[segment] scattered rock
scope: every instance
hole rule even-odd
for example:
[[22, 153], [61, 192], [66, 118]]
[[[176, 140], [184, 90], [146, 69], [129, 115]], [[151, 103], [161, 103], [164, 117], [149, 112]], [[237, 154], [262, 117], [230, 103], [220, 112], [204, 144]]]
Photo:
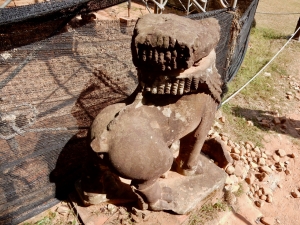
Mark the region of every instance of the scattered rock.
[[233, 182], [234, 183], [238, 183], [239, 181], [240, 180], [236, 177], [237, 176], [233, 174], [233, 175], [228, 176], [230, 177], [230, 178]]
[[286, 152], [282, 149], [278, 149], [276, 152], [278, 156], [279, 155], [282, 159], [285, 155], [286, 157]]
[[262, 172], [264, 172], [268, 174], [268, 175], [272, 173], [272, 169], [270, 167], [266, 166], [261, 166], [260, 168], [259, 166], [259, 171]]
[[250, 168], [254, 169], [259, 167], [258, 166], [256, 163], [252, 162], [249, 163]]
[[264, 182], [269, 180], [269, 176], [264, 172], [260, 174], [257, 174], [256, 176], [260, 182]]
[[295, 158], [295, 154], [293, 153], [289, 154], [288, 153], [288, 157], [293, 158]]
[[266, 202], [271, 203], [273, 202], [273, 197], [271, 195], [267, 195], [267, 197]]
[[232, 150], [232, 153], [235, 153], [240, 155], [241, 152], [238, 147], [234, 147]]
[[228, 175], [225, 181], [225, 185], [230, 185], [234, 183], [230, 177]]
[[286, 169], [285, 172], [286, 175], [290, 175], [291, 173], [292, 172], [288, 169]]
[[245, 142], [247, 146], [248, 143], [250, 145], [252, 149], [256, 147], [255, 146], [253, 143], [254, 142], [248, 141]]
[[296, 191], [292, 191], [291, 194], [294, 198], [300, 198], [300, 193], [297, 189]]
[[[118, 209], [118, 207], [112, 204], [108, 204], [107, 206], [107, 210], [108, 210], [110, 214], [114, 214]], [[121, 207], [119, 210], [120, 212], [120, 214], [126, 214], [127, 213], [125, 209]]]
[[232, 153], [230, 155], [234, 160], [239, 161], [240, 160], [240, 156], [238, 154]]
[[265, 225], [274, 225], [275, 221], [276, 220], [272, 217], [263, 217], [260, 219], [261, 223], [263, 223]]
[[259, 158], [258, 160], [258, 164], [262, 166], [264, 166], [266, 163], [265, 158]]
[[219, 119], [221, 123], [225, 123], [226, 121], [225, 117], [223, 116], [222, 115]]
[[271, 73], [267, 72], [265, 72], [264, 75], [266, 77], [271, 77]]
[[264, 127], [269, 128], [270, 128], [270, 122], [267, 120], [263, 120], [258, 123]]
[[235, 167], [235, 169], [234, 173], [236, 176], [242, 178], [240, 179], [245, 179], [247, 175], [248, 171], [247, 169], [242, 162], [238, 162]]
[[246, 179], [245, 180], [249, 185], [253, 184], [256, 178], [254, 174], [253, 173], [249, 173]]
[[260, 199], [265, 201], [267, 198], [267, 196], [266, 195], [262, 195], [261, 194]]
[[236, 183], [234, 184], [233, 184], [231, 189], [232, 193], [237, 192], [239, 190], [240, 186], [240, 185]]
[[281, 124], [281, 122], [280, 118], [276, 117], [273, 119], [273, 123], [277, 125], [277, 124]]
[[255, 201], [255, 205], [260, 208], [263, 206], [263, 202], [259, 200], [257, 201]]
[[226, 170], [226, 173], [230, 175], [234, 173], [235, 169], [232, 165], [230, 165], [226, 168], [225, 172]]
[[280, 161], [280, 157], [279, 156], [274, 154], [273, 156], [272, 156], [275, 162], [279, 162]]
[[296, 191], [292, 191], [291, 194], [294, 198], [300, 198], [300, 193], [297, 189]]
[[250, 120], [247, 121], [247, 126], [254, 126], [254, 123]]

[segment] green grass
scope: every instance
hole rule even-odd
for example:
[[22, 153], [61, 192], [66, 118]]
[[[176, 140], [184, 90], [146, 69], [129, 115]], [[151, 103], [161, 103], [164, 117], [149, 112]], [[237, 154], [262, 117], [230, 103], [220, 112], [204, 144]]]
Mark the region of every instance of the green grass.
[[204, 222], [210, 221], [216, 218], [217, 217], [217, 213], [220, 212], [225, 211], [229, 209], [227, 204], [223, 201], [220, 201], [214, 204], [207, 204], [203, 206], [198, 210], [195, 211], [190, 215], [188, 225], [202, 225], [206, 223]]
[[[274, 31], [269, 29], [257, 28], [252, 28], [250, 36], [250, 43], [247, 51], [246, 56], [240, 69], [237, 75], [229, 85], [229, 91], [226, 97], [227, 97], [233, 93], [242, 86], [256, 74], [260, 69], [264, 67], [275, 54], [278, 50], [277, 45], [275, 48], [273, 41], [281, 42], [283, 43], [286, 41], [283, 35]], [[277, 80], [273, 77], [273, 72], [286, 75], [287, 73], [284, 69], [275, 62], [274, 62], [263, 72], [270, 72], [272, 75], [271, 77], [267, 77], [261, 74], [241, 92], [242, 95], [249, 99], [257, 100], [261, 98], [265, 99], [276, 92], [274, 87]]]
[[[272, 111], [278, 110], [277, 106], [278, 102], [285, 101], [285, 95], [278, 95], [279, 90], [288, 91], [288, 85], [284, 86], [279, 84], [280, 78], [289, 76], [287, 70], [283, 65], [288, 64], [289, 57], [287, 57], [286, 53], [282, 52], [272, 63], [245, 88], [237, 95], [227, 103], [223, 105], [221, 110], [223, 111], [227, 120], [230, 125], [224, 132], [234, 134], [237, 140], [235, 141], [251, 141], [260, 146], [262, 138], [261, 132], [259, 132], [265, 128], [260, 127], [256, 119], [259, 115], [259, 110]], [[246, 55], [242, 65], [235, 78], [228, 85], [228, 92], [223, 99], [225, 100], [246, 83], [263, 68], [276, 53], [284, 44], [286, 41], [286, 36], [273, 30], [264, 28], [252, 28], [250, 36], [250, 41]], [[256, 122], [255, 126], [247, 126], [247, 119]], [[265, 76], [266, 72], [271, 74], [271, 76]]]

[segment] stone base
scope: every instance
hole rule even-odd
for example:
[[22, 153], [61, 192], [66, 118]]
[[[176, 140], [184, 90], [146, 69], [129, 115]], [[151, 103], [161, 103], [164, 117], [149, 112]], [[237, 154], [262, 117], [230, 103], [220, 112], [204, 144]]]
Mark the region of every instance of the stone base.
[[213, 162], [203, 155], [201, 155], [201, 159], [203, 166], [204, 173], [200, 175], [192, 176], [184, 176], [172, 171], [168, 172], [167, 178], [161, 178], [160, 181], [161, 185], [164, 186], [170, 187], [173, 191], [174, 200], [175, 206], [172, 211], [178, 214], [185, 214], [191, 211], [196, 208], [200, 207], [208, 201], [214, 198], [221, 198], [223, 195], [223, 189], [226, 178], [226, 173], [220, 168], [213, 163]]
[[[201, 154], [201, 159], [203, 167], [204, 173], [200, 175], [192, 176], [184, 176], [173, 171], [169, 171], [166, 178], [160, 178], [159, 183], [164, 187], [166, 186], [171, 188], [173, 192], [174, 206], [173, 211], [178, 214], [185, 214], [191, 211], [197, 207], [201, 207], [205, 203], [213, 198], [222, 197], [223, 193], [222, 191], [226, 178], [226, 173], [205, 156]], [[129, 185], [131, 181], [122, 179], [122, 180], [114, 179], [114, 181], [118, 181], [117, 186], [120, 187], [118, 191], [113, 191], [114, 194], [107, 194], [100, 190], [91, 192], [87, 192], [81, 189], [82, 186], [79, 180], [75, 185], [77, 192], [85, 206], [109, 202], [115, 204], [137, 201], [136, 195], [133, 192]], [[95, 184], [92, 186], [100, 187], [102, 184]], [[108, 185], [112, 187], [112, 183]]]

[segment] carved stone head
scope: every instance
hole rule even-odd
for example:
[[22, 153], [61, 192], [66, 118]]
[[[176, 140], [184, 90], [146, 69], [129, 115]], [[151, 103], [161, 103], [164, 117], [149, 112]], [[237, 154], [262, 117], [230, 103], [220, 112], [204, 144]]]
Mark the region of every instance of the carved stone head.
[[220, 38], [220, 28], [217, 20], [212, 18], [200, 20], [193, 20], [172, 14], [147, 14], [138, 20], [134, 32], [132, 42], [132, 56], [134, 65], [137, 67], [138, 71], [140, 85], [144, 92], [149, 92], [153, 94], [163, 94], [182, 95], [188, 93], [197, 92], [200, 88], [202, 92], [206, 92], [211, 93], [219, 102], [221, 90], [220, 85], [221, 80], [215, 66], [215, 60], [216, 56], [214, 50]]

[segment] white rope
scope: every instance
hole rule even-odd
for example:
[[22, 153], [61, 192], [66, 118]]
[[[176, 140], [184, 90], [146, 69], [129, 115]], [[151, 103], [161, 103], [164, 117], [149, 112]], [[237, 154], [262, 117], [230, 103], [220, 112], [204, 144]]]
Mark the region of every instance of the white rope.
[[234, 97], [240, 92], [251, 82], [268, 66], [278, 55], [286, 46], [291, 40], [300, 29], [300, 26], [292, 35], [285, 44], [281, 48], [272, 58], [260, 71], [245, 84], [239, 89], [224, 101], [221, 103], [221, 107], [222, 106], [232, 99]]

